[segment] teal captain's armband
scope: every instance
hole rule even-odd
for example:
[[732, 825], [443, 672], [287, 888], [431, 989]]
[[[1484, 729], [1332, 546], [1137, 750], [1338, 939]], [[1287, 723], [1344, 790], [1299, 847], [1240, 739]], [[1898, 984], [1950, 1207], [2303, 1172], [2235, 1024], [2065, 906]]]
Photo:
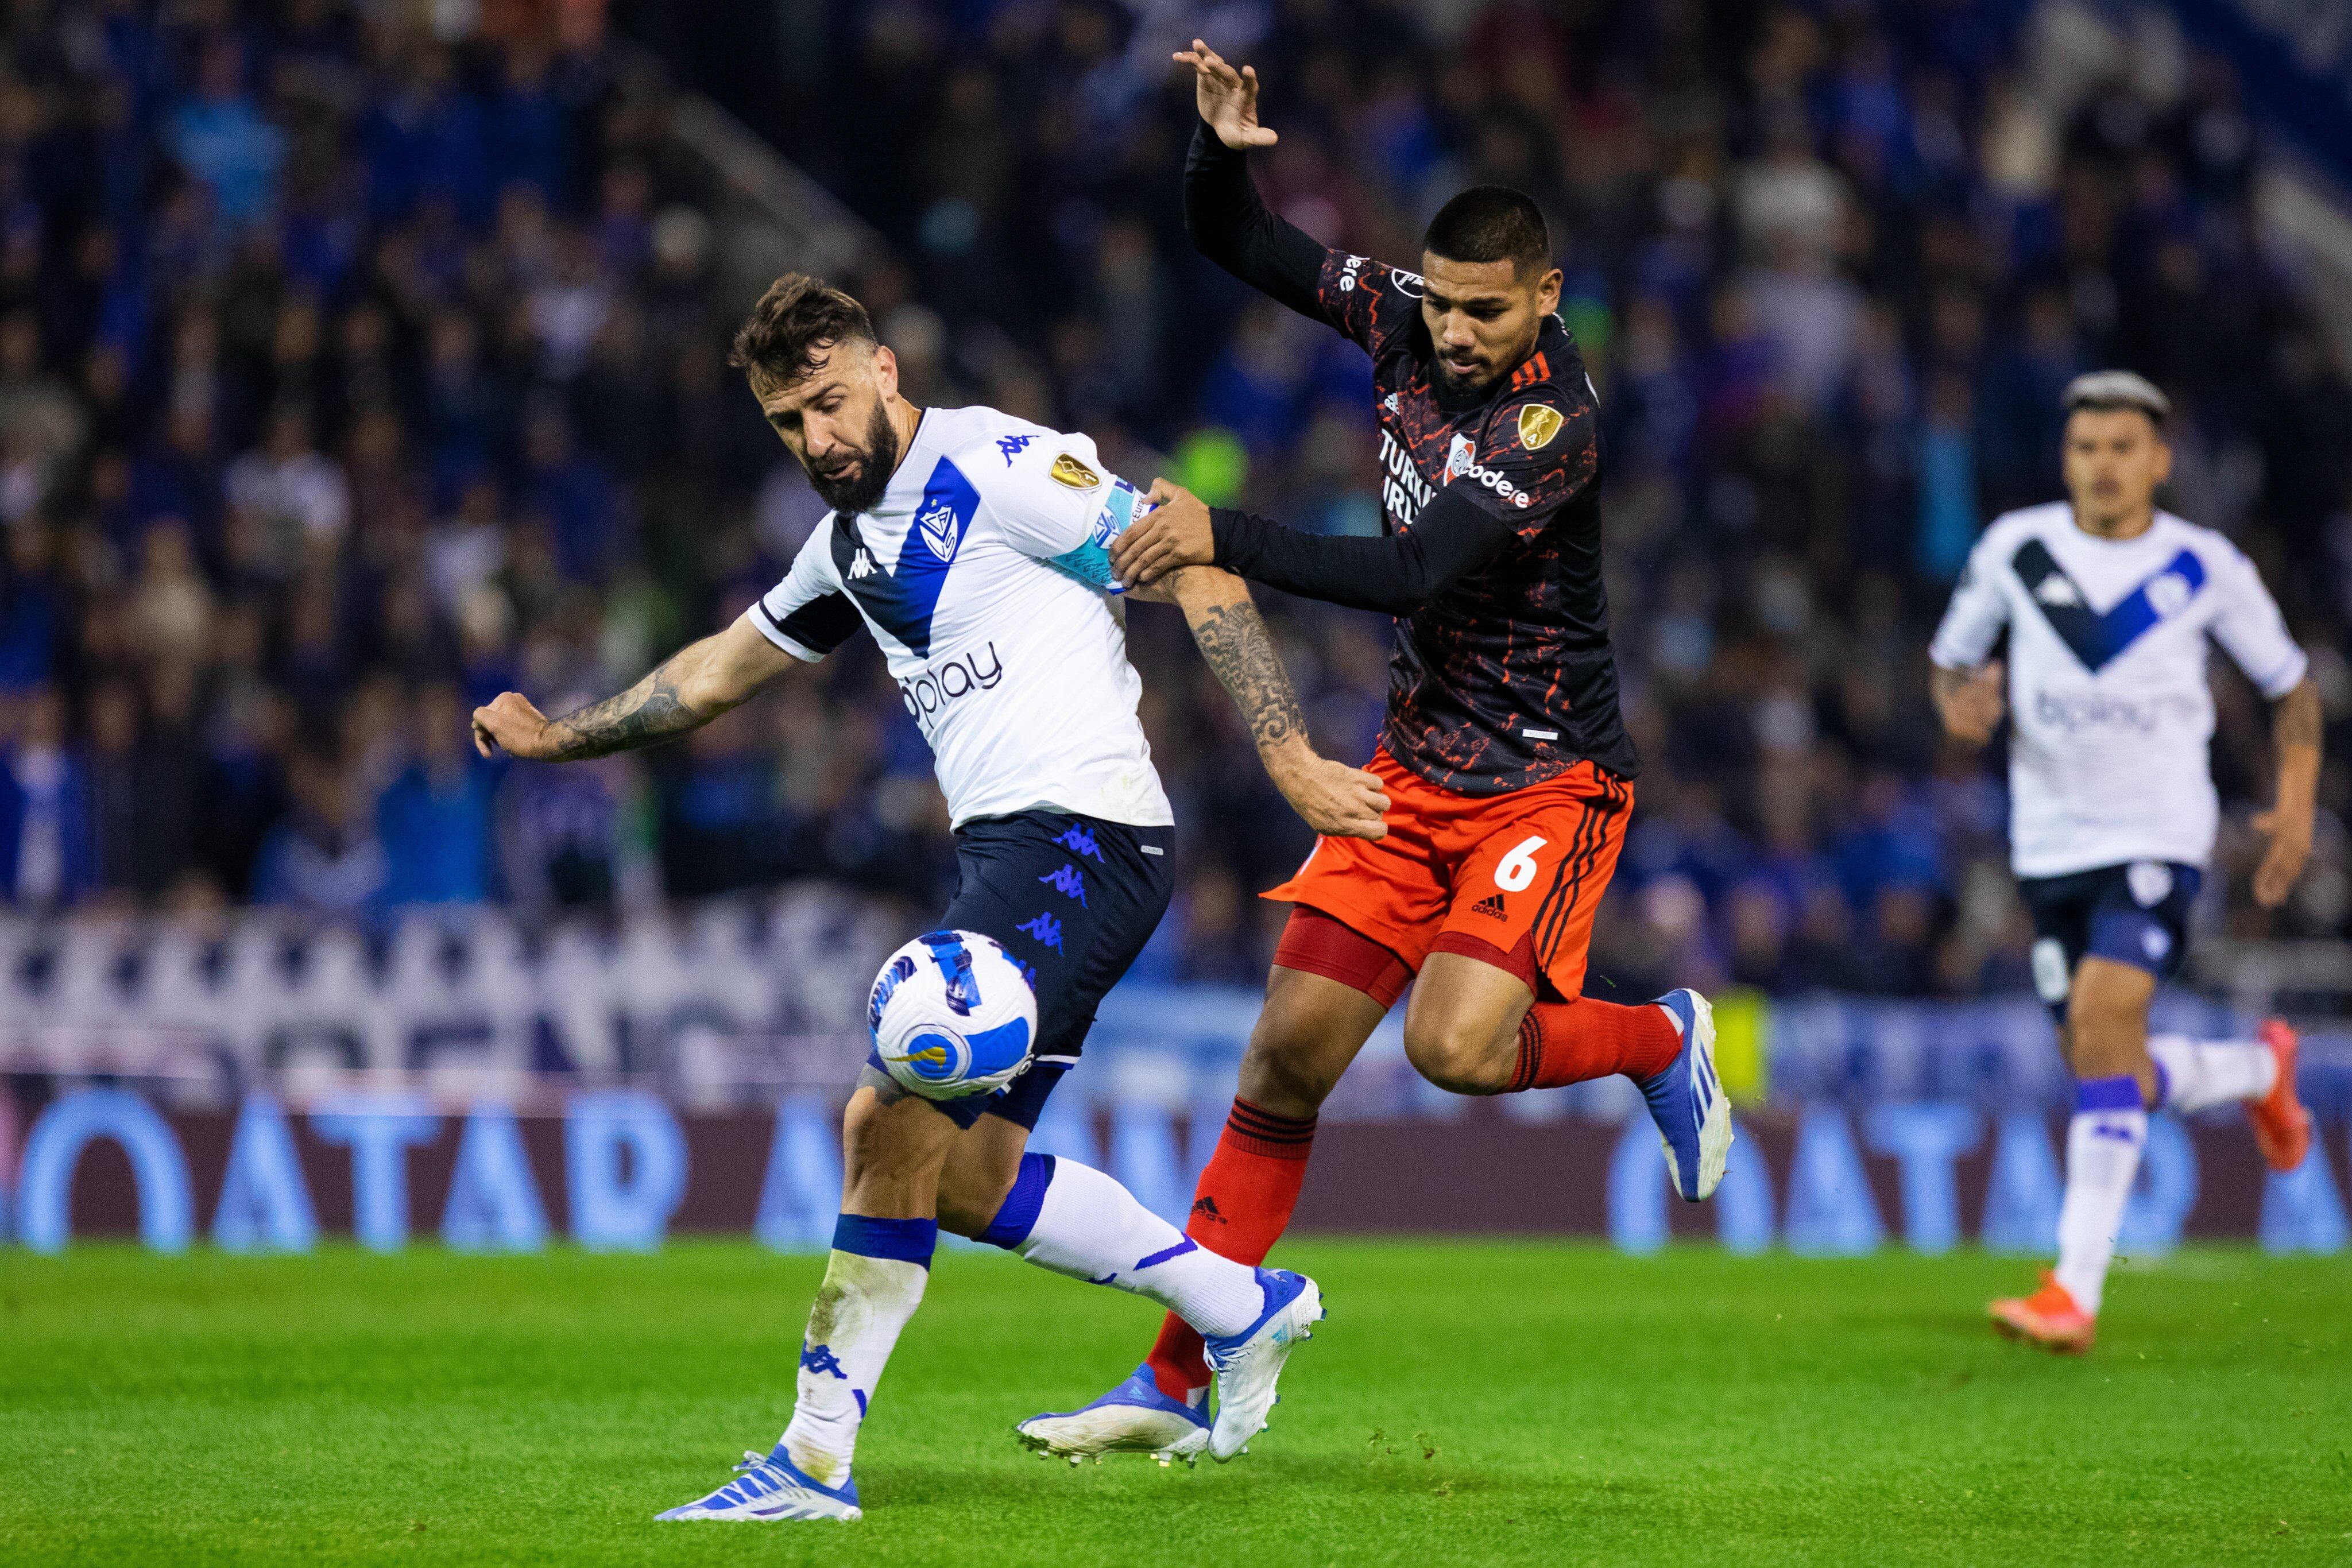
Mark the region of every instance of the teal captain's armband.
[[1047, 564], [1100, 591], [1114, 595], [1127, 591], [1112, 572], [1107, 545], [1127, 528], [1136, 517], [1150, 508], [1139, 491], [1126, 480], [1113, 477], [1086, 542], [1046, 560]]

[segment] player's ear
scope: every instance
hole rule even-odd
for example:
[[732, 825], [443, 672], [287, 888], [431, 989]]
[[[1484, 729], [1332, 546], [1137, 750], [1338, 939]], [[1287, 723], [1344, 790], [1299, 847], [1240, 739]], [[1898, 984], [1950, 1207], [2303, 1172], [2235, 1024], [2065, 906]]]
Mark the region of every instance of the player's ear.
[[2156, 434], [2154, 446], [2154, 472], [2156, 483], [2160, 486], [2168, 481], [2173, 461], [2172, 449], [2159, 429]]
[[877, 344], [871, 351], [874, 377], [882, 393], [886, 398], [898, 396], [899, 390], [899, 374], [894, 352], [887, 346]]
[[1564, 282], [1564, 275], [1561, 269], [1553, 267], [1547, 270], [1538, 283], [1536, 290], [1536, 304], [1538, 314], [1547, 315], [1556, 312], [1559, 307]]

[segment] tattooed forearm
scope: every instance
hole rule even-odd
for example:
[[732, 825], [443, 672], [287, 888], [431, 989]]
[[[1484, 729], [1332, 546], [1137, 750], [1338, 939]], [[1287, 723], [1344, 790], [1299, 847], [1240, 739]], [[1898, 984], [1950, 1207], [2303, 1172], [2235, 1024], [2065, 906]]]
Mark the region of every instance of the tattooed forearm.
[[1246, 595], [1234, 601], [1197, 607], [1186, 604], [1187, 618], [1203, 658], [1229, 693], [1249, 726], [1262, 755], [1307, 736], [1303, 711], [1262, 619]]
[[2324, 720], [2321, 702], [2315, 683], [2307, 677], [2274, 705], [2273, 720], [2274, 746], [2282, 759], [2291, 751], [2306, 747], [2315, 753], [2322, 747]]
[[681, 664], [692, 649], [665, 663], [626, 692], [550, 721], [550, 737], [556, 743], [551, 760], [565, 761], [589, 758], [654, 745], [672, 738], [706, 722], [719, 710], [698, 711], [680, 695]]

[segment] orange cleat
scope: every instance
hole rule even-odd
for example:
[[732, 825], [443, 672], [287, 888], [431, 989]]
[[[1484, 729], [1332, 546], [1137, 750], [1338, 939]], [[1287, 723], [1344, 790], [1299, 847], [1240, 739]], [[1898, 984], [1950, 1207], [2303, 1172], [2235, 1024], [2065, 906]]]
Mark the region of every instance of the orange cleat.
[[2296, 1066], [2299, 1045], [2298, 1033], [2282, 1019], [2271, 1019], [2260, 1025], [2257, 1038], [2272, 1051], [2278, 1068], [2274, 1088], [2261, 1101], [2245, 1103], [2244, 1110], [2259, 1149], [2269, 1169], [2284, 1172], [2298, 1168], [2309, 1149], [2312, 1122], [2311, 1113], [2297, 1098]]
[[2095, 1334], [2095, 1319], [2079, 1309], [2070, 1293], [2047, 1268], [2042, 1271], [2042, 1288], [2030, 1297], [2000, 1299], [1990, 1302], [1988, 1311], [1996, 1331], [2010, 1338], [2020, 1340], [2058, 1354], [2084, 1354], [2092, 1348]]

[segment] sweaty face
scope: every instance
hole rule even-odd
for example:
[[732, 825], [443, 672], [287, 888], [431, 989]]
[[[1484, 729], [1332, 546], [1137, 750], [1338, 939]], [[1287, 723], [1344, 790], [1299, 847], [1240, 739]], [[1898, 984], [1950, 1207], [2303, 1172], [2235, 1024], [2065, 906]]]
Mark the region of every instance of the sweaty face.
[[782, 388], [755, 375], [752, 384], [767, 420], [804, 468], [816, 493], [830, 507], [846, 517], [869, 509], [881, 499], [899, 457], [898, 436], [886, 406], [886, 372], [896, 370], [882, 353], [866, 344], [832, 346], [802, 379]]
[[2070, 415], [2065, 427], [2063, 456], [2064, 483], [2081, 522], [2099, 531], [2148, 513], [2157, 489], [2169, 475], [2170, 451], [2146, 413], [2131, 409], [2103, 411], [2084, 409]]
[[1526, 269], [1525, 276], [1510, 262], [1465, 263], [1425, 251], [1423, 313], [1434, 350], [1439, 380], [1446, 392], [1462, 392], [1484, 388], [1515, 369], [1533, 350], [1542, 319], [1557, 310], [1562, 275], [1558, 269]]

